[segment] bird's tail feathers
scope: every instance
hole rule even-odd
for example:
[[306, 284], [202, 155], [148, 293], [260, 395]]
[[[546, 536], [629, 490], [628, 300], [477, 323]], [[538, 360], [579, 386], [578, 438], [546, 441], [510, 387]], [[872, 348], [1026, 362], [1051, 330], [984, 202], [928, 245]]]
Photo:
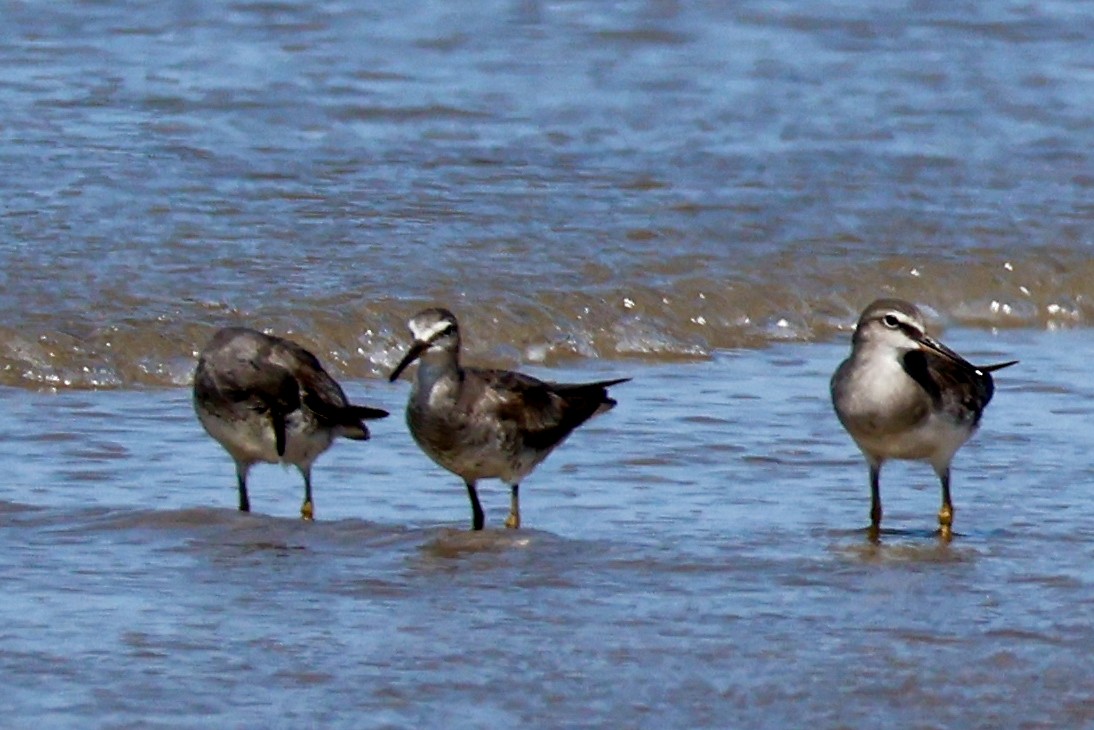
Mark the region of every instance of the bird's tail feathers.
[[570, 394], [577, 395], [580, 400], [592, 400], [596, 401], [596, 408], [589, 415], [597, 415], [612, 409], [618, 403], [607, 394], [607, 388], [630, 381], [632, 378], [619, 378], [610, 380], [589, 383], [571, 384], [556, 384], [556, 390], [565, 397]]
[[353, 440], [364, 441], [370, 439], [370, 432], [363, 422], [359, 422], [355, 424], [341, 424], [338, 428], [338, 433], [345, 438]]
[[368, 440], [370, 436], [370, 431], [363, 421], [384, 418], [391, 414], [385, 410], [363, 406], [352, 405], [342, 409], [339, 426], [341, 436], [353, 440]]
[[617, 400], [607, 397], [605, 397], [603, 401], [594, 413], [595, 416], [607, 412], [617, 405]]

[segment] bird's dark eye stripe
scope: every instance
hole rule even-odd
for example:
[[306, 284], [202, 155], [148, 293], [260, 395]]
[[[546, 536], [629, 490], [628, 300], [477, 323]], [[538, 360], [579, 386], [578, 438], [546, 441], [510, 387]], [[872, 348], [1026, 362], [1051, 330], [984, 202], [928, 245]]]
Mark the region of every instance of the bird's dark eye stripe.
[[452, 322], [447, 322], [444, 327], [433, 331], [429, 336], [428, 342], [434, 342], [442, 338], [453, 334], [456, 332], [457, 328], [456, 324]]

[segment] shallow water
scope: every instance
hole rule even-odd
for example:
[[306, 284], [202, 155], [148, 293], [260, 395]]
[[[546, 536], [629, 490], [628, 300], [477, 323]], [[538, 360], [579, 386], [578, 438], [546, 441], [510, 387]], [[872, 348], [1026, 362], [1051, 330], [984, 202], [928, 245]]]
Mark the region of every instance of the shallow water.
[[[1094, 601], [1089, 461], [1081, 437], [1094, 394], [1084, 376], [1091, 337], [1086, 332], [956, 331], [949, 341], [981, 362], [1016, 356], [1022, 365], [1002, 372], [981, 432], [955, 461], [956, 539], [947, 545], [933, 536], [938, 489], [928, 466], [892, 464], [882, 480], [887, 530], [878, 546], [866, 539], [868, 496], [865, 466], [829, 408], [826, 381], [847, 345], [792, 343], [721, 353], [710, 361], [666, 365], [604, 364], [549, 373], [565, 377], [636, 376], [616, 391], [620, 406], [584, 427], [526, 481], [522, 493], [526, 530], [498, 530], [509, 500], [502, 484], [483, 484], [488, 531], [468, 533], [470, 513], [462, 485], [418, 453], [398, 418], [378, 422], [371, 443], [340, 442], [315, 469], [317, 522], [296, 519], [302, 487], [294, 471], [260, 466], [252, 473], [252, 514], [237, 514], [231, 461], [199, 430], [184, 390], [42, 393], [4, 390], [0, 458], [9, 470], [0, 534], [0, 565], [6, 584], [0, 652], [9, 717], [47, 728], [86, 722], [112, 727], [482, 727], [501, 723], [586, 727], [788, 727], [806, 718], [825, 727], [1080, 727], [1094, 720], [1089, 681], [1094, 631], [1082, 607]], [[348, 390], [367, 401], [399, 410], [407, 385], [355, 380]]]
[[[0, 458], [7, 478], [0, 492], [0, 716], [18, 727], [619, 727], [1079, 727], [1094, 724], [1091, 545], [1094, 537], [1089, 437], [1094, 308], [1094, 125], [1090, 113], [1094, 23], [1082, 2], [613, 2], [513, 0], [380, 6], [337, 1], [114, 3], [7, 3], [0, 12]], [[316, 352], [358, 401], [400, 412], [408, 387], [380, 379], [405, 351], [407, 316], [438, 303], [460, 315], [468, 359], [563, 378], [635, 377], [615, 390], [619, 408], [585, 426], [522, 486], [524, 530], [499, 530], [509, 499], [502, 485], [482, 485], [489, 531], [471, 535], [464, 487], [422, 457], [398, 417], [377, 423], [371, 443], [339, 443], [315, 468], [317, 523], [296, 518], [303, 490], [295, 472], [265, 466], [252, 472], [252, 515], [237, 514], [232, 463], [195, 422], [188, 389], [196, 352], [220, 325], [245, 324], [292, 336]], [[956, 539], [946, 546], [933, 535], [939, 490], [927, 466], [891, 464], [882, 478], [887, 530], [877, 546], [866, 541], [867, 469], [832, 414], [826, 388], [860, 309], [879, 295], [900, 295], [924, 307], [933, 330], [977, 363], [1019, 358], [1022, 365], [1003, 371], [981, 432], [955, 460]]]

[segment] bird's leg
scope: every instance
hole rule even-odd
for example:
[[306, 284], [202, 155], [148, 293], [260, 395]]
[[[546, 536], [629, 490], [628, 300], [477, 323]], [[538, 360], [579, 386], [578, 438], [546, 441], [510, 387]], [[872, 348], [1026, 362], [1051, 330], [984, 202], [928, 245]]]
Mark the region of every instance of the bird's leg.
[[868, 532], [869, 539], [873, 542], [877, 542], [880, 537], [880, 526], [882, 518], [882, 508], [880, 494], [879, 483], [881, 464], [870, 463], [869, 467], [870, 473], [871, 503], [870, 515], [871, 523]]
[[238, 489], [239, 507], [239, 511], [250, 512], [250, 506], [246, 482], [250, 464], [237, 463], [236, 468]]
[[484, 525], [484, 513], [478, 496], [476, 487], [474, 481], [467, 481], [465, 482], [473, 513], [473, 524], [472, 529], [477, 531], [483, 529]]
[[941, 484], [942, 498], [942, 504], [939, 511], [938, 516], [940, 528], [940, 535], [944, 540], [948, 540], [952, 539], [952, 526], [954, 510], [951, 499], [950, 486], [950, 470], [948, 466], [939, 474]]
[[510, 512], [505, 521], [506, 528], [516, 529], [520, 527], [519, 492], [519, 484], [513, 484], [511, 487], [511, 503]]
[[308, 521], [314, 520], [314, 507], [312, 499], [312, 489], [310, 475], [310, 466], [299, 466], [301, 474], [303, 475], [305, 488], [305, 497], [301, 509], [301, 516], [303, 520]]

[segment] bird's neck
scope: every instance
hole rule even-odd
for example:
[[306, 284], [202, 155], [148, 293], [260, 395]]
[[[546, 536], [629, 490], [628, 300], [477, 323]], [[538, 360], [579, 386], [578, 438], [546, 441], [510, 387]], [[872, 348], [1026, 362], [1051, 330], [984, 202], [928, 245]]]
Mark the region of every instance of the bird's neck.
[[863, 347], [855, 352], [854, 362], [855, 366], [852, 372], [852, 379], [858, 388], [873, 394], [872, 399], [889, 403], [893, 399], [907, 398], [919, 394], [920, 389], [907, 374], [903, 362], [906, 351], [887, 347]]
[[432, 389], [433, 385], [443, 380], [454, 379], [459, 379], [460, 371], [458, 353], [446, 350], [428, 351], [420, 357], [417, 378], [417, 383], [420, 390], [427, 391]]
[[852, 359], [862, 363], [872, 363], [874, 367], [881, 367], [900, 368], [904, 355], [909, 351], [873, 343], [865, 343], [854, 350]]

